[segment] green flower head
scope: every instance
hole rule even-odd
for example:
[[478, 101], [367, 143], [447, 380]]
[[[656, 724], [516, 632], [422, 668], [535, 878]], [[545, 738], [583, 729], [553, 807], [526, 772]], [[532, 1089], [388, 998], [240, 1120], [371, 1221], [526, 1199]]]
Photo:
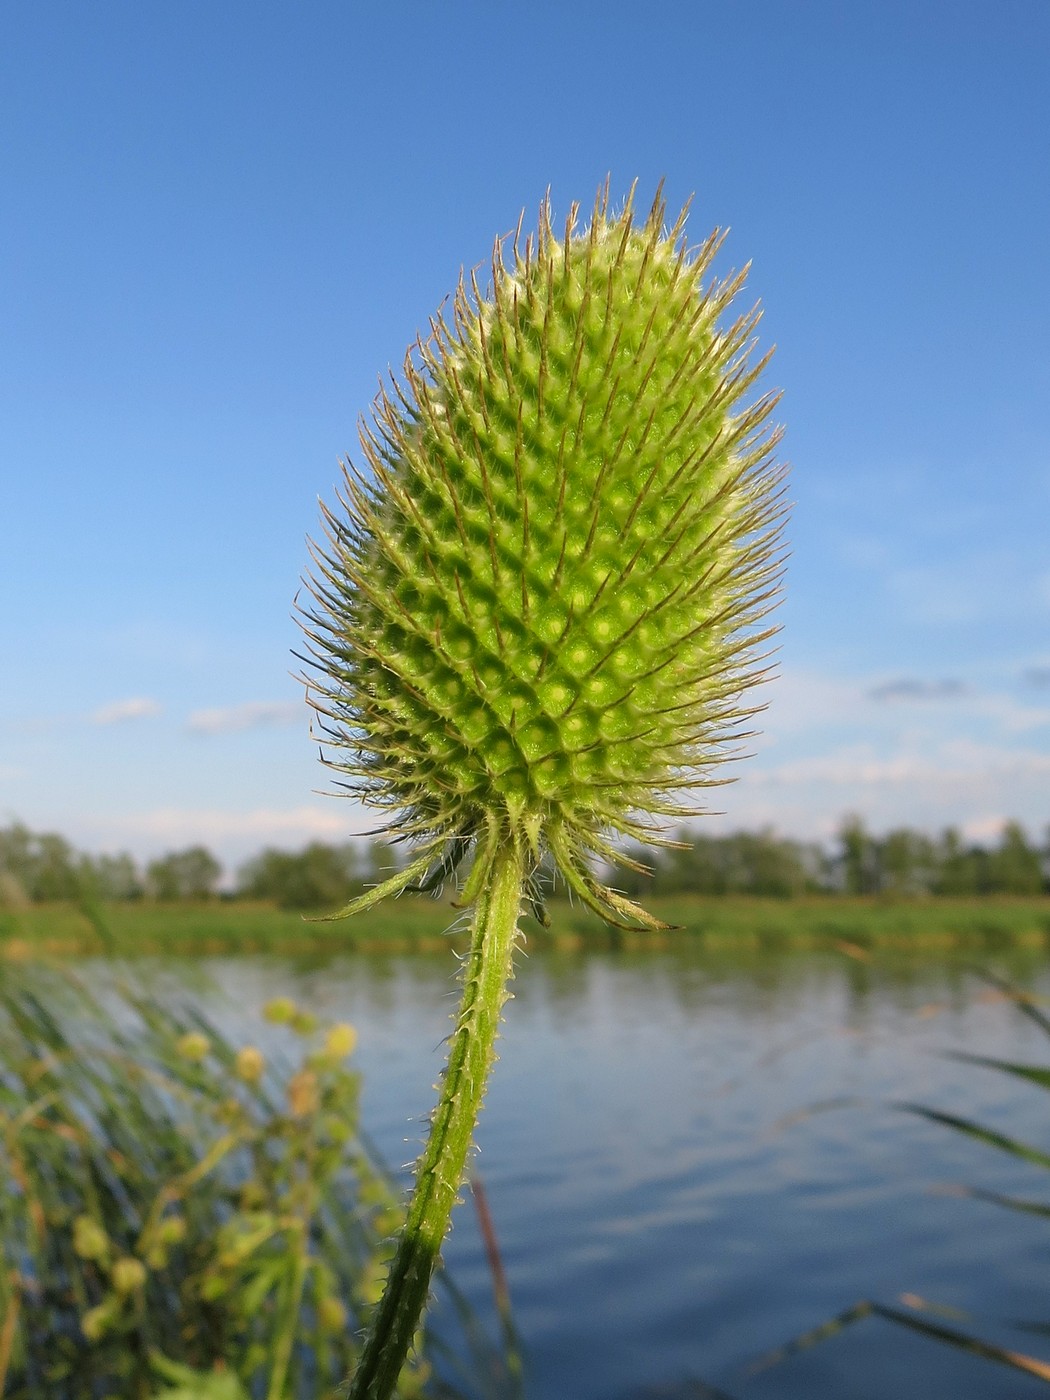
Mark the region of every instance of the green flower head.
[[766, 361], [750, 358], [757, 309], [726, 322], [745, 274], [720, 282], [707, 276], [723, 238], [716, 232], [696, 251], [684, 243], [685, 210], [669, 229], [659, 194], [644, 222], [636, 222], [631, 201], [612, 214], [605, 187], [584, 230], [574, 206], [559, 236], [543, 203], [537, 235], [496, 242], [490, 287], [461, 279], [448, 322], [439, 314], [405, 359], [402, 380], [381, 393], [361, 434], [363, 465], [347, 467], [339, 508], [324, 511], [327, 534], [311, 584], [309, 692], [333, 766], [352, 793], [387, 815], [387, 832], [418, 848], [407, 870], [343, 912], [410, 884], [436, 884], [469, 852], [476, 857], [463, 902], [484, 887], [495, 852], [513, 844], [533, 871], [547, 855], [576, 895], [613, 922], [654, 922], [641, 910], [597, 881], [593, 858], [615, 859], [619, 839], [661, 842], [668, 823], [697, 813], [696, 790], [720, 781], [714, 772], [754, 710], [743, 698], [758, 672], [779, 576], [783, 494], [769, 419], [774, 397], [747, 397]]

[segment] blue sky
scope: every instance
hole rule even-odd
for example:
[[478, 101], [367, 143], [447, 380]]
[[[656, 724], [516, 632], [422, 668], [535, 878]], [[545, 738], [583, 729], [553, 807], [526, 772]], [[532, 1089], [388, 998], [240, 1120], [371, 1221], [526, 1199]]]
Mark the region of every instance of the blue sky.
[[393, 0], [386, 4], [185, 0], [176, 5], [38, 0], [6, 9], [0, 46], [0, 648], [0, 818], [63, 831], [88, 850], [128, 848], [141, 857], [203, 839], [230, 865], [263, 845], [339, 839], [370, 824], [352, 802], [327, 798], [295, 672], [292, 604], [318, 514], [378, 385], [458, 278], [550, 190], [556, 216], [610, 178], [616, 198], [636, 179], [645, 202], [663, 176], [672, 207], [695, 192], [690, 237], [729, 225], [723, 269], [752, 261], [750, 291], [765, 304], [762, 342], [779, 346], [766, 385], [781, 387], [794, 512], [778, 680], [767, 688], [763, 735], [709, 829], [769, 824], [796, 835], [825, 837], [851, 809], [881, 830], [898, 823], [990, 834], [1010, 814], [1039, 830], [1050, 820], [1050, 103], [1050, 6], [1043, 0], [945, 6], [944, 0], [623, 4], [613, 0]]

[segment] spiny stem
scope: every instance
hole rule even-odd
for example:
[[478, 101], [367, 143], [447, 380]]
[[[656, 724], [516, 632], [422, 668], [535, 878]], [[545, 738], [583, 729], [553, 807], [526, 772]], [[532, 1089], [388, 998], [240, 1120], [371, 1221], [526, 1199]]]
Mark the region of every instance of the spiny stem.
[[507, 994], [525, 874], [523, 854], [514, 841], [508, 841], [496, 854], [475, 908], [462, 1000], [427, 1144], [418, 1165], [416, 1183], [395, 1258], [349, 1391], [348, 1400], [390, 1400], [425, 1307], [431, 1279], [463, 1177], [467, 1155], [493, 1057], [501, 1009]]

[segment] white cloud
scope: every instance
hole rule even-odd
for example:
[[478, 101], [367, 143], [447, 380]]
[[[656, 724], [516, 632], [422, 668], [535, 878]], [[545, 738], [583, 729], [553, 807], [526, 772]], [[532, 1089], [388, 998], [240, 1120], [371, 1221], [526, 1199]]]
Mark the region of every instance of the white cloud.
[[727, 815], [711, 818], [719, 830], [771, 826], [787, 834], [824, 840], [836, 830], [844, 813], [856, 812], [876, 831], [902, 826], [934, 831], [954, 824], [975, 835], [998, 831], [1006, 818], [1020, 820], [1031, 832], [1042, 832], [1050, 818], [1050, 751], [957, 737], [936, 739], [927, 734], [848, 740], [829, 750], [773, 763], [769, 751], [742, 769], [737, 784], [718, 795], [717, 804]]
[[238, 732], [261, 727], [292, 724], [304, 717], [303, 703], [255, 701], [229, 707], [204, 709], [193, 712], [187, 722], [187, 728], [192, 732], [207, 735]]
[[110, 725], [158, 715], [162, 712], [162, 705], [154, 699], [147, 697], [131, 697], [104, 705], [94, 711], [90, 717], [92, 723], [98, 725]]
[[90, 818], [69, 824], [65, 832], [79, 847], [92, 850], [127, 850], [144, 862], [166, 851], [203, 843], [231, 870], [267, 845], [291, 850], [315, 840], [335, 844], [372, 832], [380, 823], [375, 814], [350, 800], [323, 805], [304, 804], [292, 807], [262, 807], [238, 810], [211, 807], [189, 808], [165, 807], [104, 818]]
[[1009, 818], [1002, 815], [990, 815], [962, 823], [961, 829], [963, 836], [969, 841], [982, 845], [991, 845], [999, 838], [1005, 825]]
[[1037, 706], [1019, 703], [1006, 695], [994, 693], [976, 697], [971, 707], [974, 715], [996, 720], [1001, 731], [1008, 734], [1020, 733], [1041, 728], [1050, 728], [1050, 705]]
[[346, 835], [350, 829], [363, 830], [374, 823], [354, 821], [361, 809], [346, 803], [340, 810], [327, 811], [319, 807], [303, 806], [290, 809], [258, 808], [246, 811], [233, 811], [221, 809], [193, 809], [163, 808], [139, 814], [135, 820], [136, 827], [153, 836], [166, 840], [218, 840], [246, 838], [263, 841], [333, 838]]
[[1030, 691], [1027, 703], [1016, 696], [1016, 675], [1004, 675], [998, 684], [976, 675], [962, 679], [960, 688], [920, 674], [849, 676], [790, 667], [763, 695], [770, 708], [757, 722], [763, 732], [750, 746], [755, 755], [736, 769], [737, 783], [711, 796], [710, 806], [721, 810], [704, 820], [717, 830], [752, 829], [767, 825], [794, 836], [825, 840], [834, 833], [844, 813], [855, 810], [876, 831], [904, 825], [933, 831], [960, 824], [977, 834], [1000, 829], [1004, 818], [1016, 818], [1033, 831], [1042, 831], [1050, 818], [1050, 705], [1041, 691]]
[[937, 753], [877, 755], [867, 746], [851, 746], [820, 757], [799, 760], [765, 768], [745, 776], [741, 781], [752, 785], [791, 786], [818, 783], [836, 786], [857, 787], [935, 784], [939, 787], [1018, 778], [1050, 777], [1050, 754], [1029, 750], [1015, 750], [963, 741], [945, 743]]

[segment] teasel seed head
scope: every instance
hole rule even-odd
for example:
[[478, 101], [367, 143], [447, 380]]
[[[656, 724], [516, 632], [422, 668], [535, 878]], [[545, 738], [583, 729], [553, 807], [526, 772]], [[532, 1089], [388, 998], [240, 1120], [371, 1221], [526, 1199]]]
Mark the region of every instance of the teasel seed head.
[[500, 843], [516, 843], [532, 870], [548, 854], [571, 890], [609, 921], [631, 924], [657, 922], [595, 878], [593, 862], [615, 860], [620, 839], [664, 844], [668, 824], [699, 813], [696, 791], [725, 780], [716, 772], [756, 708], [744, 697], [761, 672], [782, 561], [783, 485], [769, 418], [776, 397], [748, 397], [768, 358], [752, 359], [757, 308], [726, 324], [747, 272], [719, 281], [707, 276], [724, 237], [716, 230], [697, 251], [684, 243], [685, 209], [669, 229], [660, 192], [643, 222], [635, 220], [632, 197], [612, 214], [605, 185], [583, 230], [574, 205], [559, 235], [543, 202], [536, 236], [496, 241], [489, 288], [461, 278], [448, 321], [440, 314], [407, 354], [401, 380], [382, 390], [360, 435], [364, 466], [346, 465], [338, 507], [323, 508], [327, 539], [314, 553], [307, 686], [329, 762], [351, 793], [387, 815], [386, 833], [417, 848], [406, 870], [342, 912], [351, 912], [400, 887], [434, 885], [471, 852], [475, 862], [461, 899], [475, 899]]

